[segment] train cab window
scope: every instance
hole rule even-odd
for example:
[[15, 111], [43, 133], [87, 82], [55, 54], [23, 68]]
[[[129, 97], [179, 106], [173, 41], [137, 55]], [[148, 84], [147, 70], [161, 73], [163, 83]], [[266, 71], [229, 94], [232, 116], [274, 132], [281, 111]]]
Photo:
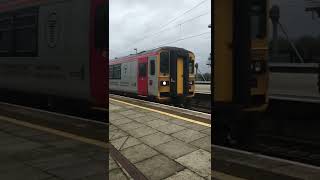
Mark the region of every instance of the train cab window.
[[96, 10], [95, 27], [95, 47], [98, 48], [106, 48], [107, 42], [107, 11], [107, 7], [105, 3], [102, 3], [104, 4], [98, 6]]
[[160, 55], [160, 73], [167, 74], [169, 73], [169, 52], [161, 52]]
[[147, 64], [145, 63], [140, 63], [139, 66], [139, 77], [145, 77], [147, 74]]
[[152, 60], [150, 62], [150, 75], [155, 75], [155, 62], [156, 61]]
[[254, 39], [260, 39], [265, 38], [266, 34], [267, 27], [266, 26], [267, 22], [266, 24], [267, 19], [266, 1], [264, 0], [253, 0], [251, 3], [250, 11], [251, 21], [251, 38]]
[[191, 61], [190, 59], [189, 64], [189, 74], [193, 74], [194, 72], [194, 61]]

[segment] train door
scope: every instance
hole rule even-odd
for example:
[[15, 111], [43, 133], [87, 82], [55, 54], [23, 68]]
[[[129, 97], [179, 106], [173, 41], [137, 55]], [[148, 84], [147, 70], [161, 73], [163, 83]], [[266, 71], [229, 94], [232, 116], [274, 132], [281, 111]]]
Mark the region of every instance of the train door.
[[150, 95], [157, 96], [158, 90], [157, 92], [158, 86], [157, 80], [156, 63], [156, 57], [152, 56], [154, 57], [149, 57], [149, 65], [148, 72], [149, 70], [148, 81], [149, 81], [148, 88], [148, 94]]
[[177, 94], [179, 95], [183, 95], [184, 91], [184, 76], [183, 78], [184, 74], [184, 61], [182, 57], [179, 57], [177, 60]]
[[138, 59], [138, 95], [147, 96], [148, 94], [148, 70], [147, 72], [148, 68], [148, 57], [143, 57]]

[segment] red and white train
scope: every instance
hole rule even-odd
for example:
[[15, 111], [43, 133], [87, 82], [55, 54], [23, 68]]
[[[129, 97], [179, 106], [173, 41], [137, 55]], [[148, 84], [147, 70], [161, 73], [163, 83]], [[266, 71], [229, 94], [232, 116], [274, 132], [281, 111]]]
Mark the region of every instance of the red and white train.
[[174, 47], [162, 47], [148, 51], [145, 51], [138, 54], [128, 56], [111, 60], [109, 63], [109, 85], [110, 91], [114, 91], [122, 93], [128, 93], [140, 96], [149, 97], [158, 101], [163, 102], [167, 101], [183, 103], [188, 102], [194, 95], [195, 91], [195, 87], [194, 83], [195, 79], [194, 69], [195, 57], [193, 53], [185, 49]]
[[107, 71], [106, 67], [108, 62], [105, 56], [107, 41], [107, 4], [106, 0], [5, 0], [0, 2], [0, 92], [16, 92], [20, 93], [41, 95], [55, 99], [62, 99], [75, 100], [78, 102], [83, 102], [92, 106], [105, 106], [107, 101]]

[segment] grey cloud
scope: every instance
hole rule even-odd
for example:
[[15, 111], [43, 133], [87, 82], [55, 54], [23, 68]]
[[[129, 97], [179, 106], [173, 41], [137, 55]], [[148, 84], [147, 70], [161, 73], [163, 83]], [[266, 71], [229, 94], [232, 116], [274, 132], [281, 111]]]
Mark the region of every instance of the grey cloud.
[[[146, 50], [156, 47], [161, 44], [174, 41], [180, 38], [199, 34], [201, 33], [210, 31], [207, 25], [211, 23], [211, 1], [209, 0], [187, 14], [176, 20], [176, 21], [164, 28], [172, 28], [163, 32], [132, 45], [133, 43], [147, 35], [152, 34], [159, 31], [159, 28], [171, 20], [178, 15], [193, 7], [202, 0], [136, 0], [109, 0], [109, 23], [110, 40], [109, 44], [110, 50], [109, 57], [112, 58], [127, 55], [134, 52], [133, 48], [138, 48], [139, 51]], [[210, 72], [209, 67], [205, 65], [211, 50], [211, 38], [210, 33], [202, 36], [170, 44], [167, 46], [175, 46], [184, 48], [194, 52], [196, 56], [201, 72]], [[176, 27], [172, 27], [180, 23], [187, 20], [202, 14], [207, 12], [209, 13], [192, 21]]]

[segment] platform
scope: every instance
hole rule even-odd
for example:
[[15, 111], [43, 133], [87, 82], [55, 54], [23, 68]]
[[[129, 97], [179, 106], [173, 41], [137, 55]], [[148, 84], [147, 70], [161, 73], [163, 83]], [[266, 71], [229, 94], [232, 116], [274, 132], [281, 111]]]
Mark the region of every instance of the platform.
[[[38, 180], [73, 179], [103, 180], [107, 179], [107, 151], [105, 148], [92, 144], [66, 137], [56, 131], [48, 129], [40, 126], [34, 125], [12, 118], [0, 116], [0, 162], [0, 179], [33, 179]], [[19, 125], [16, 123], [22, 123]]]
[[[109, 138], [114, 147], [119, 150], [121, 154], [125, 157], [148, 179], [165, 179], [169, 180], [178, 179], [211, 179], [211, 125], [199, 122], [198, 125], [195, 119], [190, 119], [191, 115], [187, 118], [175, 114], [167, 113], [158, 109], [154, 109], [141, 106], [136, 103], [131, 104], [127, 102], [115, 100], [110, 97], [109, 104], [109, 110], [110, 130]], [[109, 175], [111, 179], [113, 174], [117, 174], [116, 170], [110, 169]]]
[[[297, 73], [276, 73], [274, 72], [270, 74], [269, 91], [269, 98], [275, 100], [292, 101], [301, 102], [320, 103], [320, 95], [317, 84], [318, 80], [317, 74]], [[210, 88], [210, 84], [195, 84], [195, 93], [204, 95], [211, 94]]]
[[316, 180], [320, 179], [320, 167], [313, 166], [305, 164], [267, 156], [259, 154], [217, 146], [213, 146], [214, 155], [213, 158], [214, 169], [221, 172], [246, 179], [250, 179], [269, 180], [269, 179], [276, 180]]

